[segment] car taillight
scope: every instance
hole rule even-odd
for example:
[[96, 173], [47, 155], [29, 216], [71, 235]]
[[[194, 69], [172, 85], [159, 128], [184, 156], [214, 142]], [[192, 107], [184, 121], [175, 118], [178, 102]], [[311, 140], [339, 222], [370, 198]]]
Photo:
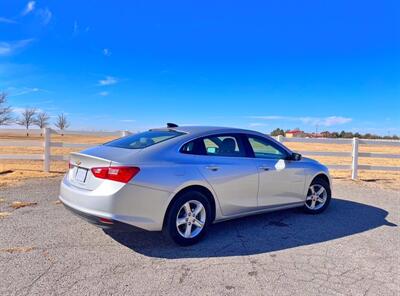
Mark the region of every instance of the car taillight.
[[116, 181], [120, 182], [125, 183], [129, 182], [135, 175], [139, 173], [140, 169], [141, 168], [135, 167], [123, 167], [120, 166], [116, 167], [96, 167], [91, 169], [92, 172], [94, 176], [98, 178]]

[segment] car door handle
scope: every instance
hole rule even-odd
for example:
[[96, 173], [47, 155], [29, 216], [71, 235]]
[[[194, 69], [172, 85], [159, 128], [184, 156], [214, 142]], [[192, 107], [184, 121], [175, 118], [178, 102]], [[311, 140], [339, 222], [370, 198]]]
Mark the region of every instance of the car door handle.
[[214, 165], [209, 165], [211, 166], [206, 166], [207, 169], [213, 171], [218, 171], [219, 169], [219, 167]]
[[267, 166], [260, 166], [259, 169], [264, 171], [268, 171], [271, 169]]

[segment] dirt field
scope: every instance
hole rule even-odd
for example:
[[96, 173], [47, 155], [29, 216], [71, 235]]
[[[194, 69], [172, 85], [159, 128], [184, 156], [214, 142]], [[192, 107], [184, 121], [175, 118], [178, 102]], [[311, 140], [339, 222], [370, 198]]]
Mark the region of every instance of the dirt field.
[[[38, 160], [0, 160], [0, 186], [9, 185], [28, 178], [43, 177], [54, 177], [62, 175], [68, 167], [66, 161], [51, 161], [51, 173], [46, 173], [42, 172], [43, 162]], [[365, 185], [383, 187], [400, 190], [400, 172], [365, 171], [359, 170], [359, 182]], [[286, 143], [287, 146], [296, 151], [332, 151], [351, 152], [351, 145], [327, 144], [300, 143]], [[82, 135], [52, 135], [52, 142], [81, 143], [93, 144], [94, 145], [112, 140], [114, 137], [105, 137]], [[0, 147], [0, 154], [43, 154], [42, 147]], [[396, 166], [400, 166], [400, 159], [368, 158], [359, 158], [359, 164], [368, 165]], [[360, 152], [370, 152], [400, 154], [400, 147], [374, 146], [360, 145]], [[326, 157], [312, 156], [316, 159], [325, 164], [338, 164], [351, 165], [351, 157]], [[25, 140], [40, 141], [43, 139], [39, 135], [27, 137], [23, 135], [7, 134], [0, 134], [0, 140]], [[52, 155], [61, 155], [70, 153], [79, 149], [53, 147], [51, 150]], [[350, 171], [338, 171], [332, 170], [331, 173], [334, 178], [339, 179], [350, 179]]]

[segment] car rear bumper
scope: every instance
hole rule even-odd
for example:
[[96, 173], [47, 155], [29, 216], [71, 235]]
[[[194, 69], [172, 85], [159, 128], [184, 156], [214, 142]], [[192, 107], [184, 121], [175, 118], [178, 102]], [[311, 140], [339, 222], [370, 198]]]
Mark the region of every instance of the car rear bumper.
[[144, 230], [139, 228], [119, 221], [110, 219], [104, 219], [104, 218], [85, 213], [75, 209], [75, 208], [71, 207], [64, 203], [63, 202], [64, 207], [74, 214], [87, 222], [99, 227], [103, 229], [105, 229], [110, 230], [108, 229], [127, 231], [133, 231]]
[[67, 178], [63, 178], [60, 188], [59, 200], [70, 210], [87, 221], [104, 228], [114, 228], [113, 225], [122, 226], [125, 224], [149, 231], [162, 231], [163, 221], [169, 198], [171, 193], [142, 186], [127, 184], [115, 190], [112, 186], [105, 184], [105, 186], [91, 191], [78, 188], [70, 183]]

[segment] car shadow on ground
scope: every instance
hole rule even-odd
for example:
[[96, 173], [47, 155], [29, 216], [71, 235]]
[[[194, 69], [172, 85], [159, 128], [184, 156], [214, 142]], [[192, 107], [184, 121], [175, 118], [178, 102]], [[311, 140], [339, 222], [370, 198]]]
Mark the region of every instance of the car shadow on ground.
[[109, 230], [105, 231], [111, 238], [134, 251], [150, 257], [165, 258], [199, 258], [250, 255], [276, 251], [333, 240], [363, 232], [382, 226], [398, 226], [386, 221], [387, 211], [373, 206], [341, 199], [332, 199], [330, 206], [325, 212], [319, 215], [309, 215], [304, 213], [299, 209], [294, 209], [275, 212], [228, 221], [212, 225], [206, 238], [194, 246], [182, 247], [176, 245], [163, 237], [160, 232], [147, 232], [143, 231], [129, 232], [121, 232]]

